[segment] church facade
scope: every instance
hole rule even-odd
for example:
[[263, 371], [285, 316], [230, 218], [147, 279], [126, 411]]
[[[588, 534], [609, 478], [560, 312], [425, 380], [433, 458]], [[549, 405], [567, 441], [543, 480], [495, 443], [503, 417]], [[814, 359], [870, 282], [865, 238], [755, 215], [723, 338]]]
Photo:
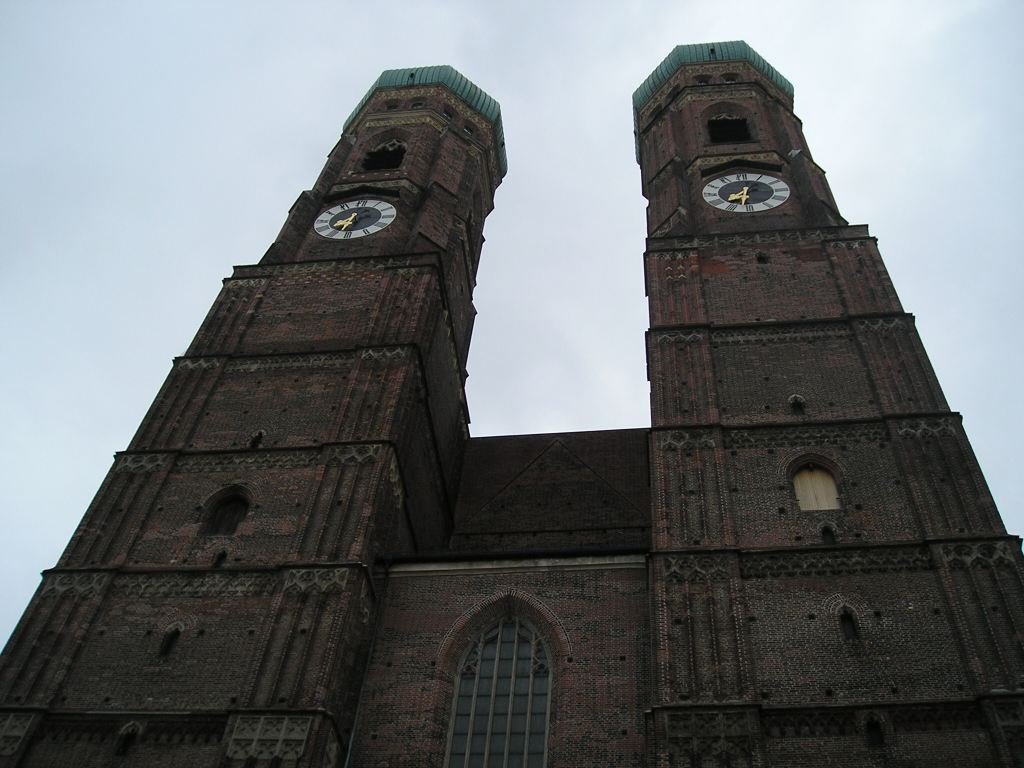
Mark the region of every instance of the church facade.
[[597, 765], [669, 768], [1024, 766], [1024, 587], [1019, 539], [1006, 533], [956, 413], [949, 409], [909, 314], [903, 310], [869, 230], [844, 221], [793, 113], [793, 86], [744, 42], [678, 46], [634, 93], [637, 153], [648, 210], [643, 266], [650, 309], [647, 353], [652, 426], [628, 430], [470, 438], [464, 387], [484, 223], [506, 168], [500, 109], [494, 99], [449, 66], [385, 71], [356, 107], [313, 188], [299, 195], [277, 239], [258, 263], [234, 269], [185, 354], [178, 358], [129, 447], [118, 456], [57, 565], [47, 572], [0, 659], [0, 768], [152, 766], [324, 768], [590, 768]]

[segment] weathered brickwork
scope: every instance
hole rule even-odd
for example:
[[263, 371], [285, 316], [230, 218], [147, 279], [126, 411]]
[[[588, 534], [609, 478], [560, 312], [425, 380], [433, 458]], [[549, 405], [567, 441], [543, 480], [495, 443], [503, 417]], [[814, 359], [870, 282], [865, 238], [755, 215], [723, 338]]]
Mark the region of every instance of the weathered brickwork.
[[[127, 451], [118, 456], [55, 571], [48, 572], [5, 652], [0, 670], [0, 700], [8, 709], [0, 725], [1, 764], [66, 766], [72, 750], [79, 765], [338, 765], [347, 752], [385, 579], [373, 571], [378, 561], [447, 547], [468, 428], [463, 382], [473, 315], [472, 294], [485, 217], [502, 174], [500, 128], [445, 86], [377, 90], [350, 123], [313, 188], [299, 196], [278, 239], [259, 265], [239, 267], [225, 284], [186, 355], [178, 359]], [[387, 199], [399, 212], [393, 224], [375, 236], [341, 243], [312, 232], [313, 219], [337, 200]], [[397, 167], [367, 169], [366, 157], [387, 141], [406, 150]]]
[[[442, 766], [452, 711], [453, 682], [475, 635], [510, 612], [529, 622], [544, 639], [551, 661], [551, 721], [548, 742], [549, 764], [582, 768], [601, 764], [631, 766], [643, 765], [643, 712], [647, 704], [647, 580], [642, 556], [518, 561], [495, 560], [477, 564], [398, 566], [390, 574], [386, 606], [379, 625], [360, 719], [355, 764], [370, 766]], [[410, 752], [405, 733], [423, 733], [422, 750]]]
[[449, 544], [454, 551], [481, 552], [590, 549], [634, 549], [647, 547], [649, 520], [648, 468], [645, 430], [619, 431], [473, 439], [468, 443], [465, 472], [456, 510], [456, 524]]
[[[637, 153], [648, 210], [646, 271], [651, 428], [471, 438], [464, 389], [484, 224], [506, 164], [498, 104], [449, 67], [390, 71], [358, 105], [314, 186], [298, 196], [280, 233], [259, 263], [234, 268], [185, 354], [178, 358], [127, 450], [119, 454], [56, 567], [47, 572], [0, 659], [0, 768], [423, 768], [593, 768], [1024, 767], [1024, 572], [1019, 539], [1007, 535], [957, 414], [949, 409], [910, 315], [903, 310], [868, 227], [845, 222], [804, 139], [788, 83], [743, 43], [678, 48], [636, 94]], [[390, 224], [358, 238], [341, 223], [313, 225], [332, 206], [379, 199], [397, 212]], [[784, 181], [789, 193], [754, 199], [765, 175]], [[715, 203], [715, 179], [743, 179]]]

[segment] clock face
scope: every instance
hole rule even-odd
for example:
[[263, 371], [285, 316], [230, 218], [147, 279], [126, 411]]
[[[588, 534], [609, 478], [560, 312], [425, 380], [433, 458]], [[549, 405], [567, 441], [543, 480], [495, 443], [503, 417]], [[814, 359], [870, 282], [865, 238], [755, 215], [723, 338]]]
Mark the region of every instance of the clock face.
[[722, 211], [741, 213], [749, 213], [772, 209], [786, 202], [790, 195], [790, 187], [782, 180], [766, 174], [752, 173], [736, 173], [715, 178], [706, 184], [703, 190], [703, 198], [706, 203]]
[[395, 207], [389, 203], [370, 198], [342, 203], [328, 208], [319, 215], [314, 224], [314, 231], [323, 237], [338, 240], [348, 240], [373, 234], [382, 230], [394, 221], [397, 213]]

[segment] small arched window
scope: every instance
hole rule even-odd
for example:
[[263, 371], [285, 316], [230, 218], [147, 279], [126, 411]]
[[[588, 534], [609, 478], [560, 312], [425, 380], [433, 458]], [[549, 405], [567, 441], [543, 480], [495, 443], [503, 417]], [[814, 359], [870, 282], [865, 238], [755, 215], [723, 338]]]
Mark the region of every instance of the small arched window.
[[852, 612], [848, 609], [843, 609], [839, 615], [840, 632], [844, 641], [856, 641], [859, 637], [859, 630], [855, 619]]
[[241, 493], [233, 492], [224, 495], [212, 502], [201, 532], [206, 535], [230, 535], [234, 534], [238, 526], [248, 513], [249, 507], [249, 502]]
[[793, 485], [799, 508], [803, 510], [831, 510], [840, 508], [837, 485], [834, 478], [830, 472], [822, 467], [811, 464], [807, 464], [795, 473], [793, 477]]
[[830, 526], [827, 525], [821, 528], [821, 534], [822, 542], [827, 545], [832, 545], [837, 543], [836, 535], [834, 529]]
[[550, 692], [548, 658], [540, 637], [526, 624], [515, 618], [507, 618], [478, 637], [464, 658], [456, 687], [446, 768], [543, 768], [546, 764], [546, 748]]
[[128, 754], [138, 739], [142, 727], [137, 722], [132, 722], [123, 727], [118, 734], [115, 744], [114, 754], [118, 756], [124, 756]]
[[170, 654], [176, 645], [181, 633], [181, 627], [175, 626], [166, 631], [162, 639], [158, 654], [161, 656], [166, 656]]
[[379, 146], [367, 153], [363, 160], [362, 169], [366, 171], [395, 170], [401, 166], [406, 150], [405, 145], [396, 140], [391, 140]]

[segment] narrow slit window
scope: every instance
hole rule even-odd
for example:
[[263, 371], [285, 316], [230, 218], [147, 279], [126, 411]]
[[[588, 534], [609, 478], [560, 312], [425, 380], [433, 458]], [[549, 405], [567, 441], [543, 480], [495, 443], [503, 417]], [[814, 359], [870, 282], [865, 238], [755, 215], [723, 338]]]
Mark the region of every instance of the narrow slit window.
[[173, 627], [165, 633], [161, 641], [159, 652], [159, 656], [166, 656], [170, 654], [176, 645], [181, 633], [180, 627]]
[[550, 691], [550, 677], [547, 654], [540, 638], [529, 626], [511, 617], [482, 633], [464, 659], [456, 687], [446, 768], [543, 768], [546, 764], [546, 748]]
[[844, 641], [853, 641], [858, 639], [859, 635], [859, 631], [855, 620], [852, 614], [849, 610], [845, 610], [840, 613], [839, 620], [841, 634]]
[[867, 720], [865, 727], [865, 740], [868, 747], [878, 748], [884, 746], [884, 733], [880, 724], [877, 720]]
[[808, 464], [795, 473], [793, 477], [793, 485], [800, 510], [834, 510], [840, 508], [837, 485], [834, 478], [828, 470], [817, 466]]

